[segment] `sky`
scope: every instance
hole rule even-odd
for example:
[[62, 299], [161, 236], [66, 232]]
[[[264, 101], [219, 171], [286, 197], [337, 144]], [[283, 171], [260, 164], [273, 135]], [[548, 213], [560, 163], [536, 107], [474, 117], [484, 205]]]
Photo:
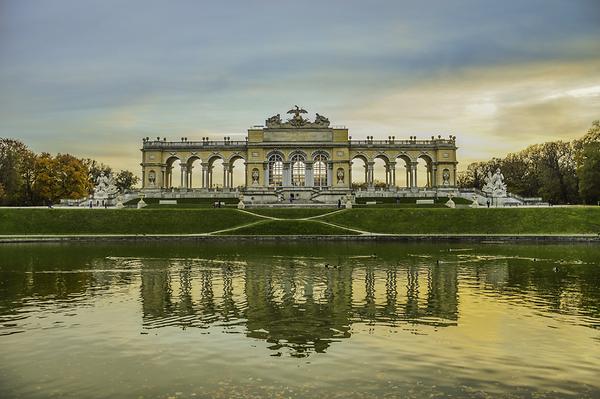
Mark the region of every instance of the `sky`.
[[230, 1], [0, 0], [0, 137], [20, 138], [36, 152], [66, 153], [93, 158], [117, 169], [125, 168], [139, 173], [141, 138], [159, 136], [174, 140], [229, 137], [242, 140], [248, 127], [260, 123], [273, 114], [284, 113], [295, 104], [328, 117], [334, 125], [347, 125], [354, 140], [366, 137], [426, 138], [437, 134], [457, 136], [459, 169], [471, 162], [505, 155], [535, 143], [580, 137], [600, 115], [600, 0], [396, 1]]

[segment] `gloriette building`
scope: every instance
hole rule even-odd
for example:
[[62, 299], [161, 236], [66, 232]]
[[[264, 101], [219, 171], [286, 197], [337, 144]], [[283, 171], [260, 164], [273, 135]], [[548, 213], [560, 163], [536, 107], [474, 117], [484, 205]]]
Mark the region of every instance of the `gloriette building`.
[[[291, 197], [298, 200], [321, 202], [332, 202], [353, 192], [352, 163], [358, 159], [363, 160], [365, 191], [375, 191], [374, 163], [379, 158], [385, 163], [385, 185], [378, 190], [404, 196], [430, 195], [454, 190], [456, 183], [456, 139], [453, 135], [446, 138], [432, 136], [429, 140], [400, 139], [390, 136], [386, 139], [375, 139], [371, 135], [365, 140], [352, 140], [346, 127], [332, 126], [327, 118], [317, 113], [313, 121], [304, 117], [305, 110], [297, 106], [287, 112], [290, 116], [286, 121], [278, 114], [267, 119], [264, 125], [251, 126], [244, 141], [234, 141], [226, 137], [221, 142], [204, 138], [200, 141], [188, 141], [186, 137], [179, 141], [153, 140], [149, 138], [143, 139], [142, 156], [143, 190], [149, 197], [199, 197], [221, 193], [241, 191], [258, 202], [274, 202]], [[233, 178], [234, 163], [244, 167], [244, 184], [234, 187]], [[426, 163], [426, 176], [417, 176], [417, 164], [420, 158]], [[406, 174], [403, 186], [397, 185], [396, 167]], [[174, 164], [178, 161], [181, 171], [179, 179], [173, 180]], [[214, 173], [216, 161], [222, 162], [222, 176]]]

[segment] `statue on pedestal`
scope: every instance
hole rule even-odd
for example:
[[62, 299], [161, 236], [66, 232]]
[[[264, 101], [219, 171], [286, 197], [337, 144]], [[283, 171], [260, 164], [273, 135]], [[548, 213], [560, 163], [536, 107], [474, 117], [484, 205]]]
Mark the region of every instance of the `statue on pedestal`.
[[118, 188], [116, 187], [116, 183], [114, 179], [110, 173], [106, 175], [103, 171], [102, 171], [96, 180], [96, 185], [94, 189], [94, 193], [93, 197], [97, 200], [102, 200], [111, 199], [115, 197], [118, 192]]
[[504, 182], [504, 177], [499, 168], [498, 167], [493, 175], [490, 169], [484, 179], [485, 184], [482, 191], [491, 196], [496, 197], [507, 197], [507, 188]]
[[453, 195], [454, 194], [450, 193], [448, 195], [448, 201], [444, 205], [450, 208], [455, 208], [456, 206], [455, 202], [452, 199]]

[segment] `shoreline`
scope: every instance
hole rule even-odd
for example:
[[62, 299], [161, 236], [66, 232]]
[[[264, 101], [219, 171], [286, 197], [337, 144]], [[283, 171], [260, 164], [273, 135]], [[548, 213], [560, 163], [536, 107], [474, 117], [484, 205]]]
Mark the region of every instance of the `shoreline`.
[[374, 234], [352, 235], [219, 235], [197, 234], [98, 234], [78, 234], [74, 235], [22, 235], [0, 236], [0, 244], [20, 243], [93, 242], [142, 242], [165, 241], [202, 241], [206, 242], [211, 241], [311, 241], [315, 240], [324, 241], [370, 241], [377, 242], [386, 241], [409, 242], [421, 241], [436, 242], [453, 242], [460, 241], [486, 243], [527, 242], [539, 242], [560, 243], [577, 242], [600, 243], [600, 234]]

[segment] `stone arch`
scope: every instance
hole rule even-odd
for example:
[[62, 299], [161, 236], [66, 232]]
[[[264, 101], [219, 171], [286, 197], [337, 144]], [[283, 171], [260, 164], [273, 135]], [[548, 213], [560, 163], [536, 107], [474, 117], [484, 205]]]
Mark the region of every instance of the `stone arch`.
[[323, 150], [316, 150], [311, 153], [311, 157], [310, 158], [314, 161], [316, 157], [320, 155], [325, 157], [327, 160], [331, 159], [331, 155], [327, 151]]
[[434, 179], [433, 176], [433, 159], [429, 154], [425, 153], [421, 153], [416, 157], [415, 180], [415, 186], [420, 187], [429, 188], [433, 186]]
[[288, 159], [291, 161], [293, 156], [299, 155], [304, 158], [305, 161], [308, 160], [308, 156], [307, 153], [301, 150], [293, 150], [293, 151], [289, 153], [289, 155]]
[[283, 154], [279, 151], [271, 151], [267, 157], [268, 169], [268, 184], [271, 186], [283, 186], [283, 170], [284, 158]]
[[241, 181], [243, 186], [245, 184], [246, 168], [246, 160], [243, 155], [239, 154], [233, 154], [228, 160], [228, 182], [227, 186], [230, 188], [235, 188], [235, 183]]
[[[205, 182], [204, 186], [209, 189], [215, 189], [224, 188], [225, 184], [225, 170], [224, 166], [226, 162], [226, 160], [221, 153], [212, 153], [205, 159], [206, 163], [205, 176], [204, 178]], [[220, 176], [223, 176], [223, 179], [220, 179]]]
[[411, 188], [411, 173], [413, 161], [408, 154], [399, 154], [394, 158], [396, 163], [395, 168], [395, 186], [403, 188]]
[[289, 155], [291, 174], [291, 182], [293, 186], [305, 186], [306, 182], [306, 154], [301, 151], [294, 151]]
[[370, 186], [381, 188], [386, 188], [390, 186], [392, 181], [392, 173], [390, 167], [390, 160], [387, 154], [380, 153], [374, 155], [372, 159], [371, 169]]
[[[195, 188], [203, 187], [203, 174], [202, 170], [203, 162], [199, 155], [194, 154], [189, 157], [186, 162], [186, 167], [188, 183], [187, 186], [189, 188]], [[195, 173], [193, 172], [198, 171]]]
[[[351, 156], [350, 175], [350, 181], [351, 187], [353, 184], [355, 188], [366, 188], [368, 184], [368, 167], [369, 159], [365, 154], [359, 153]], [[360, 162], [358, 163], [354, 160], [359, 160]]]
[[312, 152], [311, 156], [313, 163], [313, 182], [315, 187], [326, 187], [328, 184], [328, 163], [330, 159], [329, 155], [326, 151], [320, 150]]
[[[172, 188], [180, 185], [181, 175], [181, 170], [180, 166], [181, 164], [181, 160], [178, 155], [171, 154], [165, 161], [165, 167], [164, 186], [167, 188]], [[174, 168], [175, 170], [175, 177], [174, 174]]]

